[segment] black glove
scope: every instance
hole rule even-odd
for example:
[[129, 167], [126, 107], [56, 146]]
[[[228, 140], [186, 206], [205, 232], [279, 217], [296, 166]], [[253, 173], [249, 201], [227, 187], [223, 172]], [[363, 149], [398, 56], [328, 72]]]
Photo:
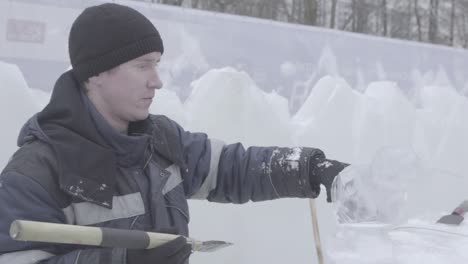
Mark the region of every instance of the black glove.
[[327, 202], [331, 202], [331, 190], [332, 184], [336, 176], [345, 168], [350, 164], [340, 162], [335, 160], [331, 160], [322, 158], [317, 158], [309, 160], [310, 176], [310, 182], [313, 189], [318, 193], [320, 192], [320, 184], [324, 185], [326, 189], [327, 197]]
[[191, 245], [187, 243], [186, 239], [182, 236], [179, 237], [160, 246], [152, 249], [144, 249], [140, 250], [130, 249], [127, 250], [127, 263], [130, 264], [184, 264], [189, 257], [192, 251]]

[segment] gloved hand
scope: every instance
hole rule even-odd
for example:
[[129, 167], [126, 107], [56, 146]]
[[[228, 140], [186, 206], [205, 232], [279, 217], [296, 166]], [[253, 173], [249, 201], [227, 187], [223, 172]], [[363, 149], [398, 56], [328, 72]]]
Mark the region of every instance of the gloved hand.
[[335, 160], [331, 160], [323, 158], [313, 158], [309, 160], [310, 178], [310, 182], [313, 189], [318, 193], [320, 192], [320, 184], [324, 185], [326, 189], [327, 198], [327, 202], [331, 202], [331, 190], [332, 184], [336, 176], [345, 168], [350, 164], [340, 162]]
[[157, 264], [161, 263], [168, 264], [184, 264], [189, 257], [192, 251], [191, 245], [187, 243], [186, 239], [182, 236], [179, 237], [160, 246], [152, 249], [144, 249], [140, 250], [130, 249], [127, 250], [127, 264]]

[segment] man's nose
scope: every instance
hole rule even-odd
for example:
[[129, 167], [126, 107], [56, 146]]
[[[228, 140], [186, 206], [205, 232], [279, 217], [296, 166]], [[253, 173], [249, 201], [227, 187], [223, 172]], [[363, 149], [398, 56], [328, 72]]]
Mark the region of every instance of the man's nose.
[[148, 88], [157, 89], [161, 89], [163, 86], [163, 84], [156, 69], [154, 69], [154, 71], [150, 78], [149, 79], [147, 83]]

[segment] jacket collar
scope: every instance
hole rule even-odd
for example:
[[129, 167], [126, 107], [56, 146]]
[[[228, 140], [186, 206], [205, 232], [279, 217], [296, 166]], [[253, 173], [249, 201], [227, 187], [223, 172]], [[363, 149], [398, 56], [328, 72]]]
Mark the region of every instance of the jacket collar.
[[[164, 141], [171, 137], [164, 127], [159, 127], [152, 132], [153, 123], [150, 118], [131, 124], [129, 131], [140, 132], [145, 135], [134, 137], [115, 134], [111, 127], [104, 122], [100, 122], [102, 117], [83, 97], [80, 85], [74, 77], [71, 71], [63, 73], [55, 84], [49, 104], [39, 113], [29, 121], [29, 125], [25, 125], [23, 129], [29, 131], [20, 133], [23, 139], [18, 139], [20, 143], [32, 135], [50, 144], [56, 156], [58, 167], [58, 180], [61, 189], [80, 200], [89, 202], [112, 209], [112, 199], [115, 192], [116, 176], [118, 172], [118, 166], [125, 166], [138, 165], [136, 161], [141, 161], [148, 142], [152, 143], [160, 155], [174, 163], [182, 164], [181, 155], [172, 151], [169, 143]], [[125, 149], [137, 141], [136, 148]], [[132, 151], [139, 151], [139, 154], [131, 154]]]
[[61, 189], [76, 198], [110, 208], [112, 208], [112, 200], [115, 184], [115, 177], [117, 173], [117, 159], [113, 150], [96, 129], [89, 112], [80, 98], [80, 85], [69, 70], [61, 76], [55, 84], [49, 104], [37, 115], [38, 124], [47, 138], [55, 153], [58, 165], [58, 178]]
[[[123, 149], [133, 140], [127, 136], [113, 135], [113, 140], [104, 137], [109, 131], [98, 120], [103, 117], [96, 114], [83, 98], [80, 85], [74, 77], [71, 71], [67, 71], [56, 81], [49, 104], [40, 112], [31, 118], [21, 131], [18, 141], [20, 146], [32, 138], [36, 138], [45, 142], [51, 146], [57, 160], [58, 181], [62, 190], [80, 200], [90, 202], [108, 208], [112, 208], [112, 202], [115, 191], [116, 179], [119, 166], [129, 165], [133, 162], [132, 157], [128, 156]], [[144, 133], [143, 140], [148, 140], [152, 149], [160, 156], [184, 169], [186, 168], [179, 140], [177, 133], [169, 119], [163, 116], [150, 116], [148, 119], [130, 124], [129, 131]], [[96, 122], [102, 125], [96, 126]]]
[[147, 125], [149, 121], [142, 121], [143, 125], [137, 129], [132, 129], [136, 126], [132, 126], [129, 130], [129, 135], [122, 134], [115, 130], [105, 119], [99, 112], [85, 93], [80, 88], [81, 94], [81, 98], [94, 123], [97, 130], [107, 144], [114, 150], [119, 166], [124, 167], [141, 167], [145, 162], [145, 153], [148, 147], [151, 135], [151, 127]]

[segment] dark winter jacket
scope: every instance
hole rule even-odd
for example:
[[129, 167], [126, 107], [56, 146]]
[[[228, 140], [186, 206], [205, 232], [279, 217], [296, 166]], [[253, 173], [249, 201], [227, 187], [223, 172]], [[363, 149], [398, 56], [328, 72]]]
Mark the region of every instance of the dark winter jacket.
[[186, 199], [205, 199], [212, 202], [229, 203], [269, 200], [284, 197], [304, 197], [315, 198], [320, 190], [318, 182], [310, 183], [308, 158], [324, 155], [320, 150], [306, 148], [252, 147], [246, 150], [239, 144], [226, 145], [221, 141], [210, 139], [204, 133], [192, 133], [185, 131], [173, 121], [163, 116], [151, 116], [146, 120], [129, 124], [129, 135], [121, 135], [111, 128], [82, 92], [71, 72], [66, 72], [57, 81], [50, 102], [43, 111], [32, 117], [23, 127], [18, 140], [19, 149], [14, 155], [0, 176], [0, 263], [57, 263], [82, 264], [126, 263], [126, 250], [15, 241], [8, 236], [11, 222], [17, 219], [102, 227], [156, 231], [170, 227], [177, 227], [181, 235], [188, 235], [189, 212]]

